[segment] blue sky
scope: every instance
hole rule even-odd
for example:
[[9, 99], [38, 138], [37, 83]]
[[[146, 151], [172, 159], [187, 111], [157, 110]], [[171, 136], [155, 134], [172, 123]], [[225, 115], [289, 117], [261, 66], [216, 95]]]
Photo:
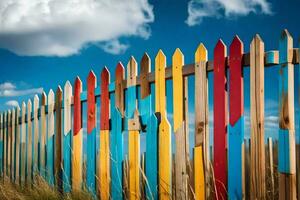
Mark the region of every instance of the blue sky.
[[[185, 63], [192, 63], [194, 58], [194, 52], [199, 43], [203, 42], [208, 49], [210, 61], [213, 57], [213, 49], [218, 39], [222, 38], [228, 48], [235, 34], [239, 35], [245, 45], [245, 52], [249, 52], [249, 45], [254, 34], [259, 33], [264, 41], [266, 50], [278, 49], [278, 40], [282, 29], [287, 28], [294, 38], [294, 46], [300, 34], [299, 15], [300, 1], [296, 0], [229, 0], [225, 1], [217, 0], [188, 1], [178, 0], [156, 0], [108, 1], [100, 0], [96, 1], [86, 0], [77, 1], [71, 0], [62, 1], [56, 0], [30, 0], [25, 3], [19, 0], [2, 0], [0, 4], [0, 111], [5, 110], [16, 104], [15, 100], [20, 103], [43, 90], [47, 93], [52, 87], [55, 91], [58, 84], [63, 85], [69, 79], [72, 84], [77, 74], [83, 81], [84, 87], [89, 70], [93, 70], [99, 78], [102, 67], [107, 66], [111, 72], [112, 80], [114, 80], [114, 69], [118, 61], [122, 61], [125, 66], [132, 54], [139, 62], [144, 52], [148, 52], [154, 63], [154, 57], [160, 48], [164, 51], [169, 66], [174, 49], [179, 47], [185, 55]], [[267, 137], [277, 133], [278, 97], [277, 85], [278, 79], [278, 67], [265, 70], [266, 128]], [[245, 104], [246, 126], [249, 126], [249, 67], [245, 72]], [[211, 115], [213, 102], [212, 89], [212, 74], [210, 74], [210, 95], [209, 95]], [[194, 101], [190, 100], [190, 114], [193, 114]], [[167, 94], [168, 98], [172, 98], [172, 90], [168, 89]], [[172, 106], [168, 106], [168, 111], [172, 113]], [[193, 77], [188, 81], [193, 85]], [[190, 90], [191, 98], [193, 89], [191, 85]], [[246, 129], [246, 134], [250, 133]]]

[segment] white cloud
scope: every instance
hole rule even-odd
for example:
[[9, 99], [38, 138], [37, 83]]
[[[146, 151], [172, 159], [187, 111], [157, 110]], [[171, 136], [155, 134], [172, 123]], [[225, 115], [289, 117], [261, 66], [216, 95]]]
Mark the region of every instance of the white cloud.
[[16, 87], [13, 83], [9, 82], [3, 82], [5, 83], [1, 83], [0, 86], [0, 90], [9, 90], [17, 88]]
[[[147, 0], [64, 0], [0, 0], [0, 48], [4, 48], [20, 55], [28, 55], [65, 56], [75, 54], [88, 44], [93, 43], [116, 41], [113, 43], [123, 50], [127, 47], [117, 42], [119, 38], [123, 37], [134, 36], [141, 37], [145, 39], [149, 38], [150, 32], [149, 23], [154, 22], [153, 8]], [[112, 53], [119, 52], [113, 48]]]
[[208, 17], [214, 17], [219, 18], [225, 16], [225, 17], [238, 16], [245, 16], [249, 14], [249, 13], [253, 13], [272, 14], [271, 8], [271, 4], [266, 0], [191, 0], [188, 4], [188, 17], [186, 22], [189, 26], [193, 26], [201, 23], [202, 19]]
[[122, 54], [130, 47], [128, 46], [130, 45], [122, 44], [117, 40], [112, 40], [108, 42], [106, 42], [103, 44], [98, 45], [105, 51], [105, 52], [113, 54]]
[[39, 94], [43, 92], [43, 88], [30, 88], [32, 89], [18, 90], [14, 89], [10, 89], [0, 90], [0, 97], [12, 97], [28, 95], [33, 94]]
[[5, 104], [8, 106], [16, 107], [19, 106], [18, 102], [14, 100], [9, 100], [11, 101], [7, 101]]

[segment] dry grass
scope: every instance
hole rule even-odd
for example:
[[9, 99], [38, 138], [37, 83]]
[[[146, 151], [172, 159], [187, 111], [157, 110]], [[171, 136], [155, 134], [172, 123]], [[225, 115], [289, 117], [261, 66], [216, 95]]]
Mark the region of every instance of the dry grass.
[[11, 183], [9, 179], [5, 177], [5, 180], [1, 179], [0, 184], [0, 199], [3, 200], [58, 200], [91, 200], [93, 199], [89, 193], [84, 191], [80, 192], [63, 195], [58, 192], [54, 189], [49, 186], [43, 179], [39, 178], [36, 182], [32, 187], [21, 187], [17, 184], [15, 184]]

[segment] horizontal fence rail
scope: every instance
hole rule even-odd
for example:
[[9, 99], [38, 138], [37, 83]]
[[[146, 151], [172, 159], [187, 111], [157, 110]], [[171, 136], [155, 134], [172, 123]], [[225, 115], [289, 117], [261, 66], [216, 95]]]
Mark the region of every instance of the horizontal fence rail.
[[[153, 61], [155, 71], [151, 72], [151, 58], [145, 53], [139, 64], [132, 56], [125, 68], [121, 62], [117, 64], [113, 82], [108, 68], [104, 67], [97, 81], [97, 75], [91, 70], [86, 80], [88, 86], [84, 91], [80, 78], [76, 77], [73, 86], [68, 80], [63, 88], [59, 87], [54, 91], [44, 92], [18, 107], [0, 113], [0, 173], [2, 178], [8, 177], [11, 182], [25, 186], [37, 185], [40, 177], [63, 194], [87, 190], [93, 198], [108, 199], [267, 199], [295, 199], [300, 193], [299, 157], [298, 128], [299, 98], [295, 92], [300, 88], [294, 76], [299, 76], [299, 48], [293, 48], [293, 39], [287, 30], [283, 30], [279, 40], [279, 49], [265, 52], [264, 42], [258, 34], [252, 40], [249, 53], [244, 53], [244, 45], [238, 36], [235, 36], [227, 51], [227, 47], [222, 40], [218, 41], [213, 52], [213, 59], [208, 61], [208, 51], [202, 43], [195, 51], [195, 61], [191, 64], [184, 64], [184, 54], [177, 48], [172, 57], [172, 64], [167, 67], [166, 57], [161, 49]], [[264, 75], [265, 67], [279, 67], [278, 82], [279, 105], [278, 142], [271, 138], [265, 139], [264, 120], [264, 84]], [[244, 92], [250, 92], [250, 140], [245, 139]], [[209, 73], [213, 73], [213, 138], [209, 129]], [[244, 91], [244, 67], [250, 67], [250, 91]], [[189, 111], [191, 98], [195, 105], [192, 115]], [[194, 86], [189, 86], [189, 76], [194, 76]], [[173, 99], [167, 99], [167, 90], [172, 91]], [[170, 118], [167, 108], [171, 103], [173, 107]], [[194, 147], [190, 143], [190, 136], [193, 132]], [[194, 117], [192, 127], [189, 122], [189, 116]], [[145, 152], [141, 151], [142, 145], [146, 145]], [[193, 88], [193, 94], [189, 94], [189, 87]], [[167, 85], [167, 80], [172, 80], [172, 85]], [[138, 75], [138, 65], [140, 65], [140, 75]]]

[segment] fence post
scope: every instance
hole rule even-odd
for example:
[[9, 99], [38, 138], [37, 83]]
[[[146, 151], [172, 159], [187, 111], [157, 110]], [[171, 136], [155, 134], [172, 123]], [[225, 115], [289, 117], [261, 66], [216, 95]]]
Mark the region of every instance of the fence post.
[[101, 73], [101, 108], [100, 115], [101, 113], [100, 120], [100, 157], [99, 178], [100, 182], [98, 186], [99, 188], [101, 200], [109, 200], [110, 196], [110, 144], [109, 146], [110, 140], [109, 131], [110, 127], [109, 123], [110, 111], [109, 87], [110, 79], [110, 74], [107, 68], [105, 67], [104, 67]]
[[41, 96], [41, 100], [40, 115], [41, 130], [40, 137], [40, 175], [45, 178], [46, 178], [46, 148], [47, 128], [46, 113], [47, 97], [44, 91]]
[[155, 109], [157, 113], [160, 113], [161, 117], [161, 122], [159, 126], [159, 197], [161, 200], [168, 199], [172, 198], [172, 179], [171, 175], [172, 169], [172, 165], [171, 142], [171, 128], [167, 118], [166, 111], [166, 103], [165, 78], [166, 58], [161, 49], [159, 51], [155, 59], [155, 88], [156, 86], [155, 93]]
[[32, 181], [32, 160], [32, 149], [33, 151], [32, 144], [32, 123], [31, 119], [32, 113], [32, 103], [30, 99], [29, 99], [27, 103], [27, 135], [26, 139], [27, 157], [26, 161], [27, 165], [26, 170], [27, 168], [26, 177], [26, 181], [29, 186], [31, 185]]
[[15, 143], [16, 123], [15, 125], [16, 119], [16, 109], [14, 108], [12, 108], [11, 126], [11, 138], [10, 155], [10, 164], [11, 162], [10, 169], [10, 179], [14, 184], [15, 176], [15, 170], [14, 172], [15, 166], [14, 160], [15, 158]]
[[273, 199], [275, 198], [275, 194], [274, 181], [274, 172], [273, 155], [273, 144], [272, 139], [270, 136], [267, 141], [268, 141], [268, 156], [269, 156], [268, 160], [270, 169], [270, 173], [269, 173], [271, 181], [270, 179], [270, 185], [271, 193], [270, 198]]
[[216, 194], [218, 199], [227, 199], [227, 162], [226, 141], [228, 124], [227, 119], [227, 93], [226, 66], [226, 47], [222, 40], [219, 40], [214, 50], [214, 153], [214, 171], [216, 190]]
[[7, 146], [8, 148], [7, 141], [7, 130], [8, 132], [7, 127], [7, 118], [8, 112], [6, 112], [8, 111], [4, 112], [3, 123], [4, 121], [3, 127], [4, 131], [3, 129], [4, 141], [4, 143], [3, 148], [4, 146], [3, 154], [4, 158], [3, 156], [3, 177], [5, 178], [7, 171]]
[[210, 169], [209, 144], [208, 119], [208, 82], [206, 69], [207, 53], [205, 46], [201, 43], [198, 47], [195, 53], [195, 97], [195, 137], [194, 160], [194, 181], [195, 199], [198, 200], [205, 199], [210, 197], [210, 191], [208, 187], [210, 178], [209, 173]]
[[46, 169], [48, 183], [53, 186], [54, 184], [54, 154], [55, 156], [54, 147], [55, 140], [54, 121], [54, 109], [55, 105], [54, 94], [53, 90], [51, 89], [48, 94], [48, 124], [47, 143], [47, 171]]
[[130, 194], [129, 199], [140, 199], [140, 170], [139, 172], [140, 166], [140, 138], [139, 131], [140, 127], [137, 110], [136, 99], [136, 87], [137, 65], [135, 58], [131, 57], [127, 65], [127, 93], [126, 116], [128, 120], [128, 137], [129, 145], [128, 143], [129, 165], [129, 192]]
[[39, 99], [37, 95], [34, 96], [33, 105], [33, 123], [34, 127], [33, 144], [33, 149], [32, 153], [33, 159], [33, 180], [35, 183], [36, 176], [38, 173], [38, 155], [39, 131], [39, 122], [38, 115], [39, 103]]
[[26, 140], [26, 124], [25, 120], [26, 112], [26, 105], [24, 101], [22, 104], [21, 125], [21, 148], [20, 146], [21, 150], [20, 158], [21, 156], [20, 163], [20, 177], [21, 185], [23, 186], [25, 185], [26, 175]]
[[253, 39], [250, 46], [250, 111], [251, 133], [251, 150], [250, 185], [250, 199], [266, 199], [265, 170], [265, 154], [264, 131], [264, 44], [259, 35], [256, 35]]
[[96, 170], [96, 103], [94, 91], [96, 87], [96, 77], [93, 71], [90, 71], [87, 81], [87, 135], [87, 160], [86, 167], [87, 165], [86, 174], [86, 179], [87, 187], [89, 191], [96, 195], [96, 184], [95, 180]]
[[73, 191], [80, 191], [82, 187], [82, 161], [83, 141], [82, 120], [82, 106], [81, 102], [80, 95], [82, 91], [82, 83], [79, 77], [76, 77], [74, 85], [74, 96], [73, 100], [74, 100], [73, 126], [74, 136], [73, 134], [72, 161], [72, 187]]
[[21, 126], [19, 122], [20, 118], [20, 109], [19, 104], [16, 108], [16, 125], [15, 144], [15, 162], [14, 160], [15, 166], [15, 183], [19, 184], [20, 182], [19, 176], [20, 174], [20, 142], [20, 126]]
[[62, 145], [62, 101], [63, 97], [62, 90], [60, 86], [59, 85], [56, 91], [55, 106], [55, 128], [56, 133], [55, 138], [55, 181], [56, 187], [61, 194], [63, 191], [63, 164]]
[[292, 63], [292, 54], [288, 53], [293, 49], [293, 40], [291, 36], [287, 30], [284, 30], [281, 35], [279, 46], [280, 55], [279, 58], [280, 65], [279, 82], [279, 136], [279, 160], [278, 164], [279, 178], [279, 199], [296, 199], [296, 175], [295, 138], [295, 131], [294, 108], [294, 67]]
[[4, 121], [3, 119], [4, 113], [0, 113], [0, 132], [1, 130], [0, 135], [0, 177], [3, 178], [3, 154], [4, 140], [3, 141], [4, 132], [3, 134], [4, 130], [3, 125], [4, 125]]
[[183, 84], [182, 67], [184, 64], [184, 57], [181, 51], [177, 48], [174, 53], [172, 59], [172, 65], [173, 87], [173, 106], [174, 128], [176, 149], [175, 152], [175, 160], [176, 164], [175, 169], [175, 178], [176, 182], [175, 187], [175, 195], [176, 199], [185, 199], [187, 195], [187, 182], [186, 178], [187, 174], [186, 169], [185, 135], [185, 130], [183, 120]]
[[243, 186], [243, 157], [244, 125], [244, 109], [243, 80], [243, 73], [242, 58], [244, 51], [242, 41], [236, 35], [230, 46], [230, 55], [229, 59], [230, 73], [230, 82], [229, 80], [230, 87], [229, 91], [230, 105], [230, 122], [229, 126], [228, 149], [228, 195], [229, 199], [243, 199], [244, 195]]

